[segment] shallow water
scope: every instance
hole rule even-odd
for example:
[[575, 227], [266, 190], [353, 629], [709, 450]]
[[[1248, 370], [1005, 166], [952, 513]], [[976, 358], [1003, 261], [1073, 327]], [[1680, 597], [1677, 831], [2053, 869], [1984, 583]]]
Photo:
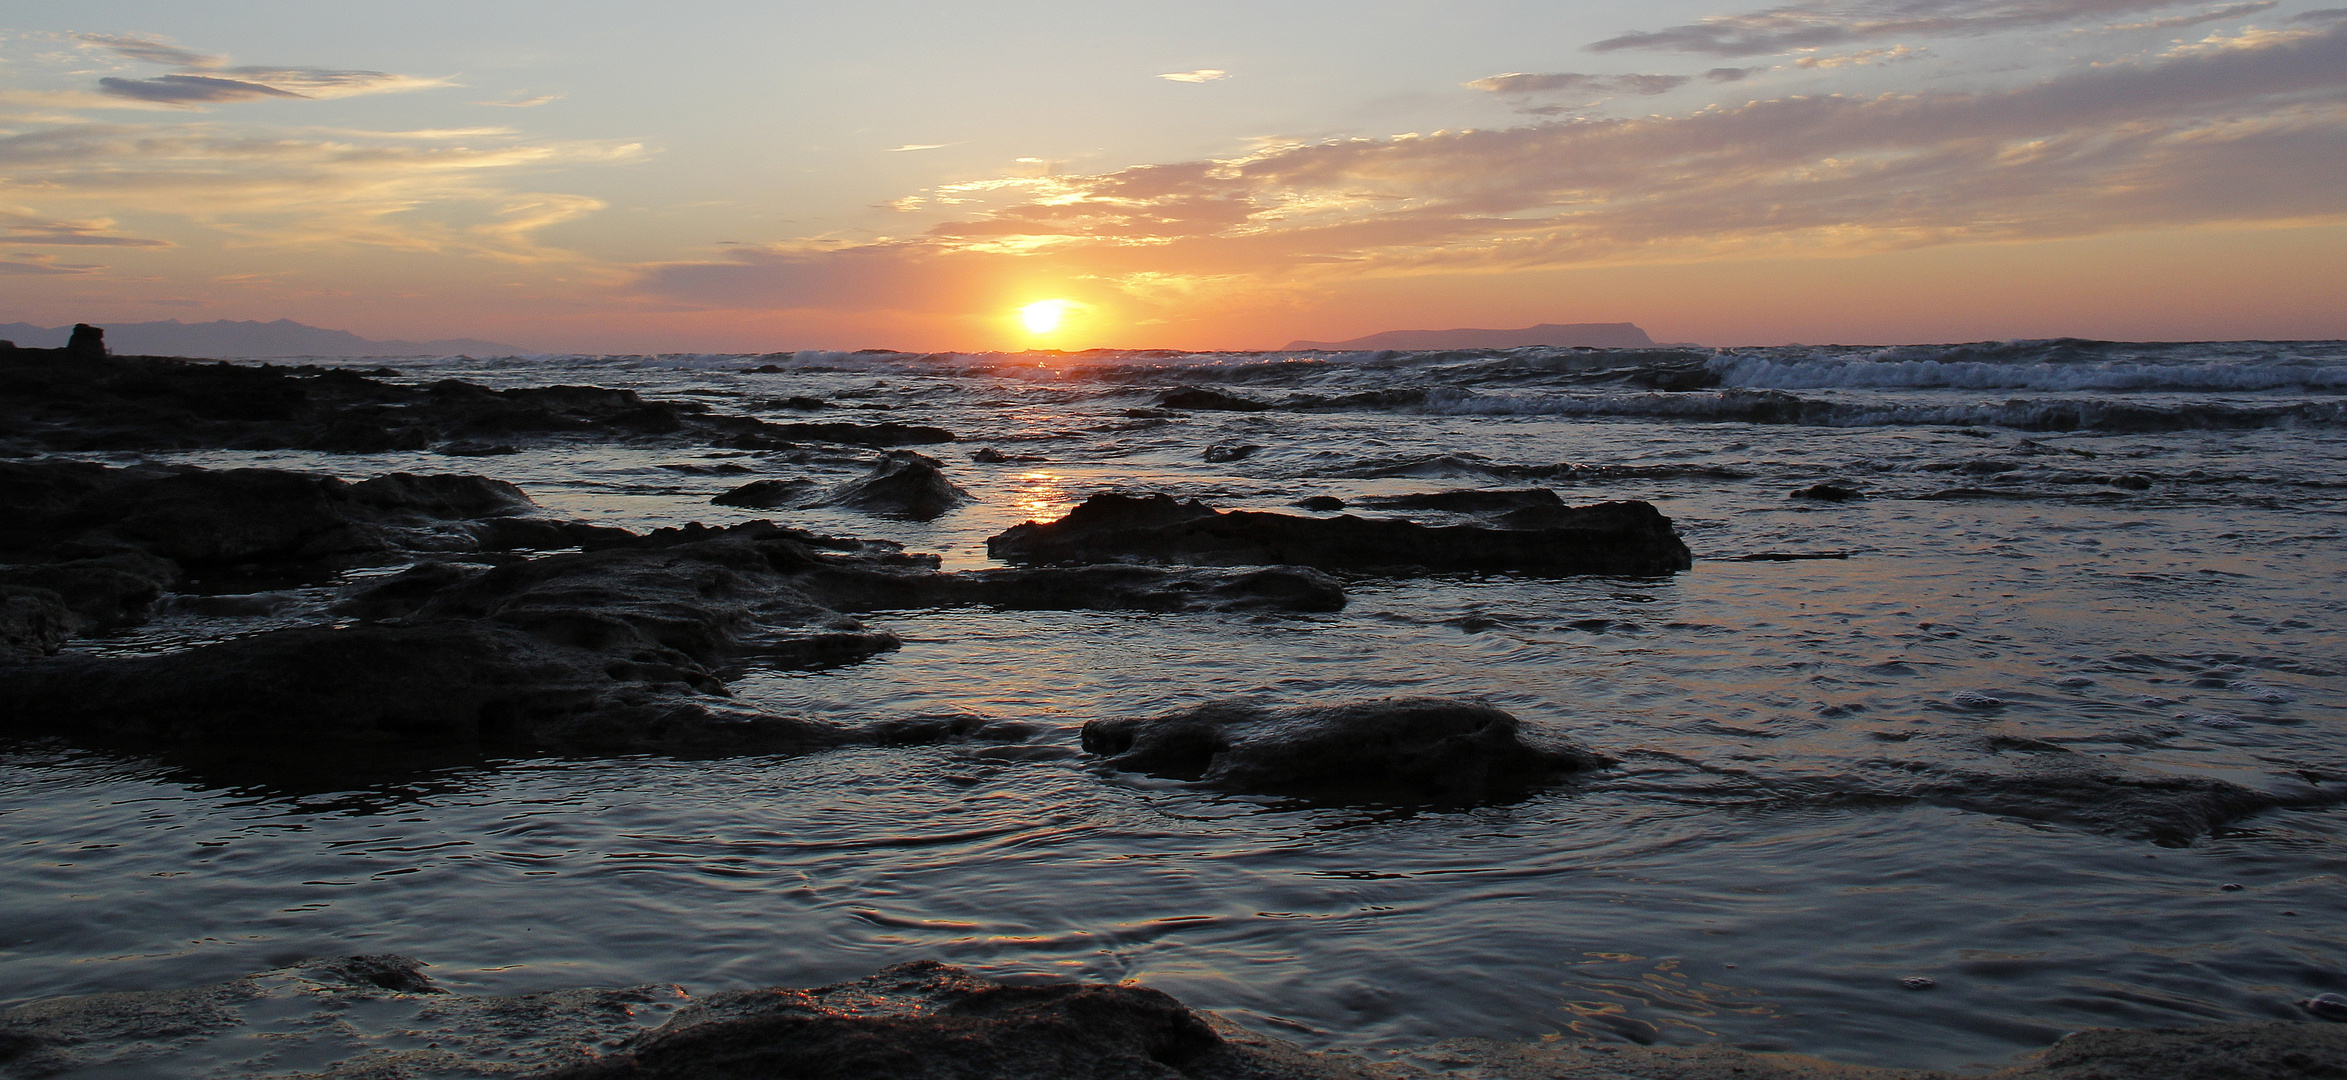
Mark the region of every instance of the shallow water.
[[[944, 553], [949, 567], [985, 566], [984, 537], [1102, 490], [1167, 491], [1233, 508], [1467, 487], [1552, 487], [1572, 502], [1648, 498], [1675, 520], [1699, 561], [1672, 579], [1451, 577], [1354, 580], [1346, 610], [1325, 616], [906, 611], [867, 616], [906, 647], [829, 671], [744, 670], [732, 687], [746, 703], [849, 722], [954, 712], [1033, 721], [1066, 747], [1086, 718], [1160, 711], [1234, 693], [1296, 704], [1399, 692], [1478, 697], [1621, 756], [1622, 766], [1510, 805], [1459, 810], [1301, 805], [1104, 772], [1075, 756], [1021, 760], [958, 747], [849, 750], [798, 758], [517, 760], [387, 778], [246, 779], [55, 747], [18, 747], [0, 780], [0, 981], [8, 1003], [56, 994], [194, 984], [321, 952], [408, 952], [452, 988], [502, 993], [583, 984], [814, 985], [929, 956], [990, 972], [1137, 980], [1307, 1044], [1400, 1047], [1455, 1035], [1733, 1043], [1883, 1065], [1990, 1066], [2078, 1027], [2297, 1016], [2294, 1000], [2347, 987], [2347, 818], [2335, 804], [2268, 810], [2179, 848], [2055, 822], [1879, 796], [1918, 769], [2002, 775], [2077, 759], [2328, 798], [2347, 782], [2347, 425], [2340, 343], [2015, 343], [1963, 349], [1046, 356], [833, 355], [397, 361], [405, 378], [612, 385], [787, 421], [762, 401], [799, 394], [882, 408], [805, 415], [938, 424], [962, 436], [935, 451], [977, 501], [928, 524], [833, 511], [743, 513], [705, 500], [748, 479], [854, 476], [870, 454], [746, 454], [648, 442], [538, 445], [498, 458], [202, 452], [166, 460], [318, 469], [355, 479], [388, 471], [477, 471], [519, 483], [551, 513], [636, 527], [763, 518]], [[145, 652], [318, 619], [337, 582], [220, 581], [151, 624], [90, 648]], [[1127, 416], [1178, 383], [1297, 405], [1267, 412]], [[1695, 365], [1725, 376], [1725, 389], [1664, 394], [1622, 375]], [[1785, 497], [1827, 479], [1869, 494], [1839, 505]], [[991, 466], [967, 460], [982, 445], [1044, 459]], [[1203, 462], [1213, 445], [1264, 447], [1237, 462]]]

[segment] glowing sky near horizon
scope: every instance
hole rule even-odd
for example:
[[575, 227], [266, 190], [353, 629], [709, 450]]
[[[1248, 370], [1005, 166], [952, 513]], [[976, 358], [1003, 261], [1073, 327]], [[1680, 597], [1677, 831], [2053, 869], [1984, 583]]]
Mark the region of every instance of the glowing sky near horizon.
[[[0, 323], [291, 318], [380, 338], [486, 337], [536, 349], [589, 351], [1084, 347], [1268, 348], [1392, 329], [1635, 321], [1663, 340], [1713, 343], [1902, 342], [2069, 335], [2137, 339], [2347, 337], [2347, 11], [2331, 0], [1856, 0], [1840, 3], [1353, 2], [1105, 4], [443, 3], [384, 6], [83, 0], [0, 9]], [[1038, 332], [1039, 301], [1066, 318]]]

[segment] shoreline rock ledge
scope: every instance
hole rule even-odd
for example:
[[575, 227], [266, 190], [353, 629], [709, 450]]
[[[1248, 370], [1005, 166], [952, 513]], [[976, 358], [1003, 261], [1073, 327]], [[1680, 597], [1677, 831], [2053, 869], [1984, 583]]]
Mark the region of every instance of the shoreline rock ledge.
[[[1850, 1066], [1801, 1055], [1752, 1052], [1721, 1045], [1657, 1047], [1564, 1040], [1524, 1043], [1458, 1038], [1403, 1052], [1309, 1051], [1142, 986], [1077, 982], [999, 981], [935, 961], [904, 962], [857, 980], [809, 989], [774, 987], [692, 996], [676, 985], [558, 989], [507, 997], [447, 992], [407, 956], [319, 957], [199, 987], [50, 998], [0, 1012], [0, 1071], [26, 1077], [95, 1072], [111, 1075], [274, 1075], [346, 1080], [492, 1075], [569, 1080], [1435, 1080], [1959, 1080], [1947, 1072]], [[2265, 1021], [2170, 1029], [2089, 1029], [2066, 1037], [2019, 1066], [1963, 1080], [2333, 1080], [2347, 1057], [2347, 1024]], [[289, 1061], [317, 1071], [287, 1072]]]
[[1504, 528], [1470, 524], [1435, 526], [1399, 519], [1342, 516], [1329, 518], [1256, 511], [1219, 511], [1197, 500], [1179, 501], [1169, 494], [1134, 495], [1101, 492], [1053, 522], [1024, 522], [986, 540], [989, 557], [1020, 563], [1170, 562], [1197, 565], [1294, 565], [1325, 569], [1382, 570], [1417, 568], [1432, 572], [1516, 571], [1569, 575], [1660, 576], [1691, 568], [1691, 554], [1666, 517], [1644, 501], [1617, 501], [1544, 512], [1533, 527]]

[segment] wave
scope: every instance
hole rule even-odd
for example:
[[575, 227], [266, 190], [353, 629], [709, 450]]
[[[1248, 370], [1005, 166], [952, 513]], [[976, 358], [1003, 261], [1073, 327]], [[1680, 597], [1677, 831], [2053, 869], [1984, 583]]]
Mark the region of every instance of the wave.
[[1730, 354], [1713, 357], [1707, 365], [1725, 387], [1783, 390], [1836, 388], [2098, 391], [2246, 392], [2284, 390], [2325, 393], [2347, 392], [2347, 366], [2326, 366], [2300, 362], [2238, 362], [2172, 363], [2104, 362], [2089, 364], [2018, 363], [1975, 360], [1812, 357], [1794, 359]]

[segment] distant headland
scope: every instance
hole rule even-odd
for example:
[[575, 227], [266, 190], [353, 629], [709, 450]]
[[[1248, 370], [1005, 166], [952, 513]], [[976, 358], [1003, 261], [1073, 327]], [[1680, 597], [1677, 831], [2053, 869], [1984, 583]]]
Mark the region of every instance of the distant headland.
[[1631, 323], [1580, 323], [1572, 324], [1543, 324], [1521, 329], [1396, 330], [1344, 341], [1330, 342], [1299, 340], [1286, 345], [1289, 350], [1444, 349], [1509, 348], [1530, 346], [1624, 348], [1651, 346], [1655, 344], [1643, 329]]
[[[273, 322], [219, 320], [207, 323], [184, 323], [174, 320], [139, 323], [110, 323], [105, 325], [106, 343], [116, 354], [197, 357], [381, 356], [474, 354], [507, 355], [529, 351], [499, 343], [465, 338], [424, 341], [372, 341], [346, 331], [313, 327], [284, 318]], [[24, 347], [47, 348], [66, 344], [71, 327], [42, 328], [25, 323], [0, 324], [0, 338]]]

